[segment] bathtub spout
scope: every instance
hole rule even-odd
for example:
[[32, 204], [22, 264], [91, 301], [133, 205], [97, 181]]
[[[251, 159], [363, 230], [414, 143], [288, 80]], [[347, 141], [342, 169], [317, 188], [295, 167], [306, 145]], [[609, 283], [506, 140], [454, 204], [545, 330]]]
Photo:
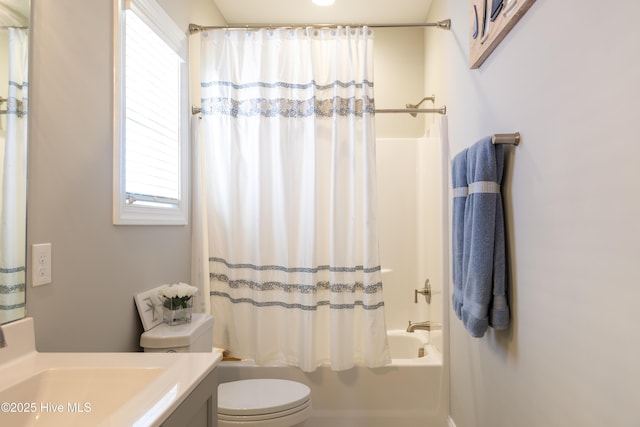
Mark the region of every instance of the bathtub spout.
[[409, 320], [409, 324], [406, 330], [406, 332], [412, 333], [416, 330], [424, 330], [429, 331], [434, 330], [438, 330], [442, 328], [441, 324], [436, 322], [426, 321], [413, 323]]

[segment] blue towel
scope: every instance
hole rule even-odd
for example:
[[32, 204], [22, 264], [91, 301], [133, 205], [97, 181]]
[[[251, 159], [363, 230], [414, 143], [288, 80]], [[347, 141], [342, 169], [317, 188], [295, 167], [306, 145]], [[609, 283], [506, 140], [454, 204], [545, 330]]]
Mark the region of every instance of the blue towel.
[[467, 150], [467, 172], [468, 194], [465, 204], [462, 267], [462, 283], [463, 291], [462, 320], [465, 327], [473, 337], [482, 337], [490, 326], [496, 329], [506, 329], [509, 324], [509, 311], [506, 293], [505, 235], [502, 201], [500, 191], [504, 161], [503, 145], [492, 145], [490, 136], [479, 141]]
[[452, 214], [452, 252], [453, 266], [452, 270], [454, 286], [452, 296], [452, 304], [455, 312], [458, 318], [462, 319], [463, 291], [462, 271], [463, 253], [464, 220], [465, 204], [468, 191], [467, 182], [467, 150], [465, 149], [454, 157], [452, 164], [452, 183], [453, 191]]

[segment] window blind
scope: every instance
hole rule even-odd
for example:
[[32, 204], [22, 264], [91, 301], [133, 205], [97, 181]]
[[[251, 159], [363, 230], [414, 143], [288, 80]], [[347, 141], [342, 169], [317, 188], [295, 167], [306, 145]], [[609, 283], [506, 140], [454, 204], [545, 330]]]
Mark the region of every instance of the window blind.
[[181, 80], [180, 76], [182, 60], [178, 54], [160, 37], [132, 10], [126, 12], [125, 93], [125, 153], [125, 187], [127, 204], [139, 204], [172, 207], [180, 203], [180, 98]]

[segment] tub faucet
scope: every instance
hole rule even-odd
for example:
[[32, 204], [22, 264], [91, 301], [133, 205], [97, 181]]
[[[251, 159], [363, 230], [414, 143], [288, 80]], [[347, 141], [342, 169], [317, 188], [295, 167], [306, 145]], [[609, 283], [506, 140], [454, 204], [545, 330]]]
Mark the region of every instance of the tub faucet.
[[428, 321], [419, 322], [413, 323], [409, 320], [409, 324], [406, 330], [406, 332], [412, 333], [416, 330], [424, 330], [428, 331], [441, 329], [443, 327], [440, 323]]
[[7, 345], [4, 335], [2, 327], [2, 325], [0, 325], [0, 348], [8, 347], [7, 346]]

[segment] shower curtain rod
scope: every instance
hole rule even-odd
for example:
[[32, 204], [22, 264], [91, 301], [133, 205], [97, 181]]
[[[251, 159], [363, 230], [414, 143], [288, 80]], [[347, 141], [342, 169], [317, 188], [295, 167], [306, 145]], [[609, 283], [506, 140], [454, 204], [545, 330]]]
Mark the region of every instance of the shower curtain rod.
[[283, 28], [287, 29], [298, 28], [331, 28], [351, 26], [358, 27], [366, 26], [370, 28], [415, 28], [436, 27], [442, 29], [449, 30], [451, 26], [451, 20], [447, 19], [436, 22], [428, 23], [387, 24], [304, 24], [285, 25], [261, 24], [235, 24], [232, 26], [203, 26], [195, 24], [189, 24], [189, 34], [194, 34], [203, 31], [217, 29], [232, 30], [251, 30], [270, 29]]
[[381, 113], [408, 113], [414, 116], [418, 113], [437, 113], [442, 115], [446, 115], [446, 106], [439, 108], [425, 109], [415, 108], [393, 109], [376, 109], [375, 112], [376, 114]]
[[[414, 116], [418, 113], [437, 113], [442, 115], [446, 115], [446, 106], [440, 108], [428, 109], [413, 108], [397, 109], [376, 109], [375, 112], [376, 114], [381, 113], [408, 113]], [[193, 105], [191, 108], [192, 115], [196, 115], [202, 113], [202, 108]]]

